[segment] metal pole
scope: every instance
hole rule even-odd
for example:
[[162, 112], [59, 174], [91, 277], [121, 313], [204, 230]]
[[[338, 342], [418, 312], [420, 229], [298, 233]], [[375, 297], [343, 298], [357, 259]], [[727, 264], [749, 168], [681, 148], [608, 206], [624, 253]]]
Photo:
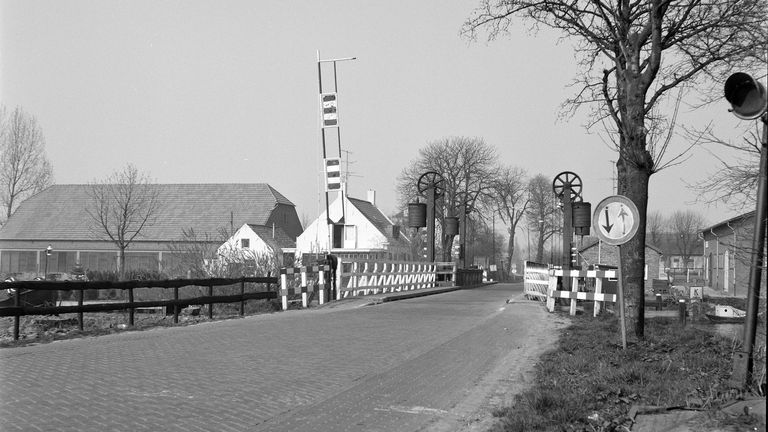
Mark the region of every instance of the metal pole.
[[617, 285], [618, 302], [620, 321], [620, 329], [622, 345], [622, 349], [626, 349], [627, 345], [626, 336], [626, 328], [624, 300], [623, 289], [624, 285], [623, 280], [623, 276], [621, 270], [622, 266], [621, 251], [621, 246], [619, 246], [618, 266], [617, 273], [618, 276]]
[[743, 389], [747, 387], [751, 379], [753, 364], [753, 352], [756, 333], [763, 261], [763, 256], [765, 245], [766, 217], [768, 217], [768, 188], [765, 184], [768, 180], [768, 112], [762, 116], [763, 128], [760, 163], [759, 170], [755, 217], [755, 225], [753, 235], [752, 252], [747, 301], [747, 315], [744, 327], [743, 341], [744, 351], [734, 353], [734, 367], [731, 380], [731, 384], [735, 387]]
[[563, 232], [561, 240], [562, 242], [562, 249], [561, 254], [563, 274], [563, 290], [569, 291], [571, 286], [570, 268], [571, 270], [570, 257], [571, 243], [573, 238], [572, 217], [572, 211], [571, 188], [569, 184], [566, 184], [563, 190], [562, 202], [563, 208]]
[[427, 195], [427, 228], [428, 258], [429, 262], [435, 262], [435, 192], [435, 188], [433, 184], [430, 184], [426, 191]]

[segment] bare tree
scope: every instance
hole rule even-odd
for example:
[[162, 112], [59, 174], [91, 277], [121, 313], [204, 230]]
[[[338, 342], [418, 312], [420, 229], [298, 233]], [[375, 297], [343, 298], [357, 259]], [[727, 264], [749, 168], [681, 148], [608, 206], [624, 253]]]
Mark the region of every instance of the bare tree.
[[18, 107], [8, 114], [3, 106], [0, 111], [0, 198], [5, 210], [0, 217], [0, 222], [7, 220], [23, 200], [43, 190], [53, 183], [52, 169], [45, 152], [45, 141], [42, 129], [35, 118]]
[[765, 25], [768, 3], [762, 0], [481, 0], [480, 5], [464, 25], [463, 32], [472, 39], [481, 30], [487, 31], [490, 39], [506, 33], [516, 17], [526, 19], [535, 26], [542, 25], [559, 30], [573, 45], [583, 73], [576, 80], [577, 94], [565, 103], [572, 110], [587, 104], [593, 111], [590, 125], [603, 124], [613, 135], [615, 148], [618, 153], [618, 193], [626, 196], [635, 203], [640, 213], [639, 228], [636, 236], [620, 248], [626, 291], [626, 308], [637, 337], [644, 338], [644, 308], [645, 222], [649, 177], [662, 168], [680, 162], [683, 153], [666, 161], [664, 157], [671, 138], [668, 131], [675, 122], [675, 113], [664, 115], [664, 102], [670, 95], [679, 98], [690, 89], [706, 91], [703, 85], [722, 80], [736, 66], [748, 69], [759, 62], [766, 49], [768, 31]]
[[[463, 207], [474, 213], [480, 200], [490, 193], [495, 172], [496, 150], [480, 138], [450, 137], [431, 142], [419, 151], [419, 158], [413, 161], [401, 174], [398, 179], [398, 189], [403, 205], [419, 196], [417, 189], [417, 182], [421, 175], [429, 171], [438, 172], [442, 177], [444, 194], [436, 205], [436, 217], [442, 222], [448, 216], [460, 216]], [[451, 246], [455, 236], [443, 234], [441, 243], [443, 260], [450, 260]]]
[[518, 224], [524, 216], [529, 203], [528, 186], [526, 179], [526, 174], [523, 169], [515, 167], [506, 166], [500, 168], [498, 175], [492, 186], [492, 195], [491, 200], [496, 212], [507, 227], [508, 238], [507, 247], [507, 264], [506, 268], [511, 272], [515, 245], [515, 236]]
[[720, 168], [707, 176], [704, 180], [687, 186], [698, 193], [699, 200], [708, 203], [722, 202], [734, 210], [741, 211], [748, 209], [754, 209], [759, 175], [759, 164], [761, 147], [757, 125], [749, 125], [755, 129], [745, 131], [745, 138], [740, 142], [734, 142], [718, 138], [709, 128], [703, 132], [689, 131], [688, 135], [694, 139], [699, 139], [703, 145], [713, 145], [734, 153], [736, 157], [733, 161], [727, 161], [708, 148], [707, 149], [720, 163]]
[[107, 238], [113, 242], [119, 250], [118, 261], [118, 274], [121, 280], [125, 273], [125, 251], [135, 239], [141, 235], [144, 229], [154, 224], [161, 205], [160, 200], [160, 189], [153, 184], [147, 174], [140, 173], [134, 165], [128, 164], [125, 168], [112, 174], [104, 180], [92, 182], [88, 190], [90, 201], [86, 210], [92, 221], [91, 231], [98, 238]]
[[662, 237], [665, 231], [667, 223], [665, 218], [662, 213], [658, 211], [655, 211], [648, 214], [646, 221], [646, 239], [651, 244], [658, 247], [661, 243]]
[[529, 204], [526, 213], [529, 229], [533, 229], [537, 234], [537, 243], [536, 262], [543, 263], [545, 259], [544, 254], [544, 246], [546, 241], [559, 231], [560, 212], [555, 201], [551, 183], [544, 175], [538, 174], [531, 179], [528, 185]]
[[669, 220], [669, 230], [674, 239], [679, 253], [682, 258], [684, 269], [687, 269], [696, 247], [696, 244], [701, 242], [699, 234], [705, 223], [703, 216], [699, 213], [689, 210], [678, 210], [673, 213]]

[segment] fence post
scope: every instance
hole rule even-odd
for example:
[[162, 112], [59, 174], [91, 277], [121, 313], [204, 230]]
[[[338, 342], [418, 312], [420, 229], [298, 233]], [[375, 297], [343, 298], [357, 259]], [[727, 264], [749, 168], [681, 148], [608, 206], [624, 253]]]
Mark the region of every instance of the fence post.
[[[569, 314], [572, 316], [576, 316], [577, 300], [574, 296], [571, 300]], [[578, 285], [578, 278], [573, 277], [571, 281], [571, 292], [577, 293], [579, 288]], [[567, 270], [567, 275], [565, 269], [563, 272], [563, 281], [565, 281], [567, 276], [569, 279], [573, 270]]]
[[[179, 317], [180, 305], [176, 303], [173, 305], [174, 315], [174, 324], [178, 324], [179, 320]], [[178, 301], [179, 299], [179, 289], [178, 287], [174, 287], [174, 301]]]
[[[209, 319], [213, 319], [213, 303], [209, 303], [208, 306], [208, 317]], [[208, 296], [211, 297], [213, 296], [213, 285], [209, 285], [208, 288]]]
[[687, 312], [685, 299], [680, 299], [679, 302], [679, 322], [682, 326], [686, 326]]
[[319, 270], [318, 281], [318, 288], [319, 292], [318, 295], [318, 299], [319, 305], [323, 305], [325, 302], [325, 294], [326, 290], [325, 281], [325, 273], [324, 266]]
[[[595, 294], [597, 299], [599, 294], [602, 294], [602, 277], [597, 273], [595, 280]], [[597, 317], [601, 309], [602, 303], [596, 300], [595, 299], [593, 310], [593, 317]]]
[[281, 288], [280, 292], [281, 298], [281, 305], [283, 311], [287, 310], [288, 306], [287, 301], [287, 274], [286, 276], [287, 269], [283, 269], [281, 272]]
[[18, 308], [20, 307], [20, 293], [21, 289], [16, 287], [14, 294], [14, 306], [17, 308], [14, 317], [14, 340], [18, 340], [20, 333], [20, 312]]
[[307, 266], [301, 268], [301, 291], [302, 307], [307, 309], [308, 305], [308, 298], [307, 275]]
[[341, 293], [342, 289], [342, 283], [343, 277], [342, 279], [343, 269], [343, 263], [340, 259], [337, 263], [337, 267], [335, 276], [336, 278], [335, 285], [336, 299], [341, 301], [342, 295]]
[[[84, 329], [83, 316], [83, 312], [81, 311], [82, 312], [78, 312], [78, 326], [81, 331]], [[79, 291], [78, 302], [78, 306], [81, 307], [83, 306], [84, 296], [84, 289], [81, 288]]]
[[133, 288], [129, 288], [128, 290], [129, 300], [129, 304], [130, 302], [131, 306], [129, 309], [129, 326], [133, 327], [134, 326], [135, 318], [135, 309], [132, 305], [134, 302], [134, 295]]
[[243, 297], [241, 296], [244, 296], [245, 290], [245, 284], [244, 277], [241, 281], [240, 292], [241, 297], [240, 305], [240, 316], [244, 316], [245, 300], [241, 298]]
[[555, 299], [554, 294], [557, 288], [557, 275], [551, 274], [549, 278], [548, 292], [547, 301], [547, 308], [549, 312], [554, 312], [555, 304]]

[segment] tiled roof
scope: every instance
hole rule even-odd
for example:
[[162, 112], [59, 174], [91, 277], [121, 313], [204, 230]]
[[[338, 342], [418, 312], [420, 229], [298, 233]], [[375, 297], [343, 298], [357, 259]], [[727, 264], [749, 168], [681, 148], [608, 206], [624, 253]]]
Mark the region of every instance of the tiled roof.
[[[192, 228], [198, 233], [216, 234], [220, 228], [238, 227], [245, 223], [264, 225], [277, 204], [294, 205], [287, 198], [265, 183], [253, 184], [156, 184], [151, 186], [159, 189], [161, 204], [156, 223], [145, 228], [138, 240], [166, 241], [179, 239], [182, 228]], [[84, 240], [103, 239], [90, 231], [91, 220], [86, 211], [90, 199], [87, 193], [89, 185], [53, 185], [23, 202], [0, 230], [0, 240]]]
[[290, 238], [290, 237], [282, 228], [275, 226], [274, 231], [272, 226], [249, 224], [249, 227], [264, 241], [271, 246], [275, 246], [280, 249], [287, 248], [296, 248], [296, 241]]

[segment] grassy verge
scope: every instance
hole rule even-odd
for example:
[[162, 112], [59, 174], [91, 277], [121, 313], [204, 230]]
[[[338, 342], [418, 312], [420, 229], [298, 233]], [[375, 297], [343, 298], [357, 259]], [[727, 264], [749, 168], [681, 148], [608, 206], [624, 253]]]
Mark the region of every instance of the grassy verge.
[[[694, 408], [713, 411], [723, 403], [741, 396], [726, 384], [731, 375], [733, 351], [740, 349], [739, 342], [691, 326], [681, 327], [676, 320], [655, 318], [647, 320], [644, 341], [630, 341], [626, 350], [620, 348], [617, 318], [610, 316], [594, 318], [585, 314], [573, 317], [572, 323], [561, 336], [558, 347], [542, 357], [536, 367], [535, 383], [529, 390], [517, 396], [512, 406], [500, 409], [494, 413], [499, 419], [493, 431], [523, 431], [542, 430], [565, 431], [623, 431], [631, 428], [630, 409], [635, 405]], [[707, 427], [698, 430], [765, 430], [756, 417], [748, 415], [736, 417], [713, 415]], [[765, 335], [763, 331], [755, 372], [762, 370], [761, 381], [765, 376]]]

